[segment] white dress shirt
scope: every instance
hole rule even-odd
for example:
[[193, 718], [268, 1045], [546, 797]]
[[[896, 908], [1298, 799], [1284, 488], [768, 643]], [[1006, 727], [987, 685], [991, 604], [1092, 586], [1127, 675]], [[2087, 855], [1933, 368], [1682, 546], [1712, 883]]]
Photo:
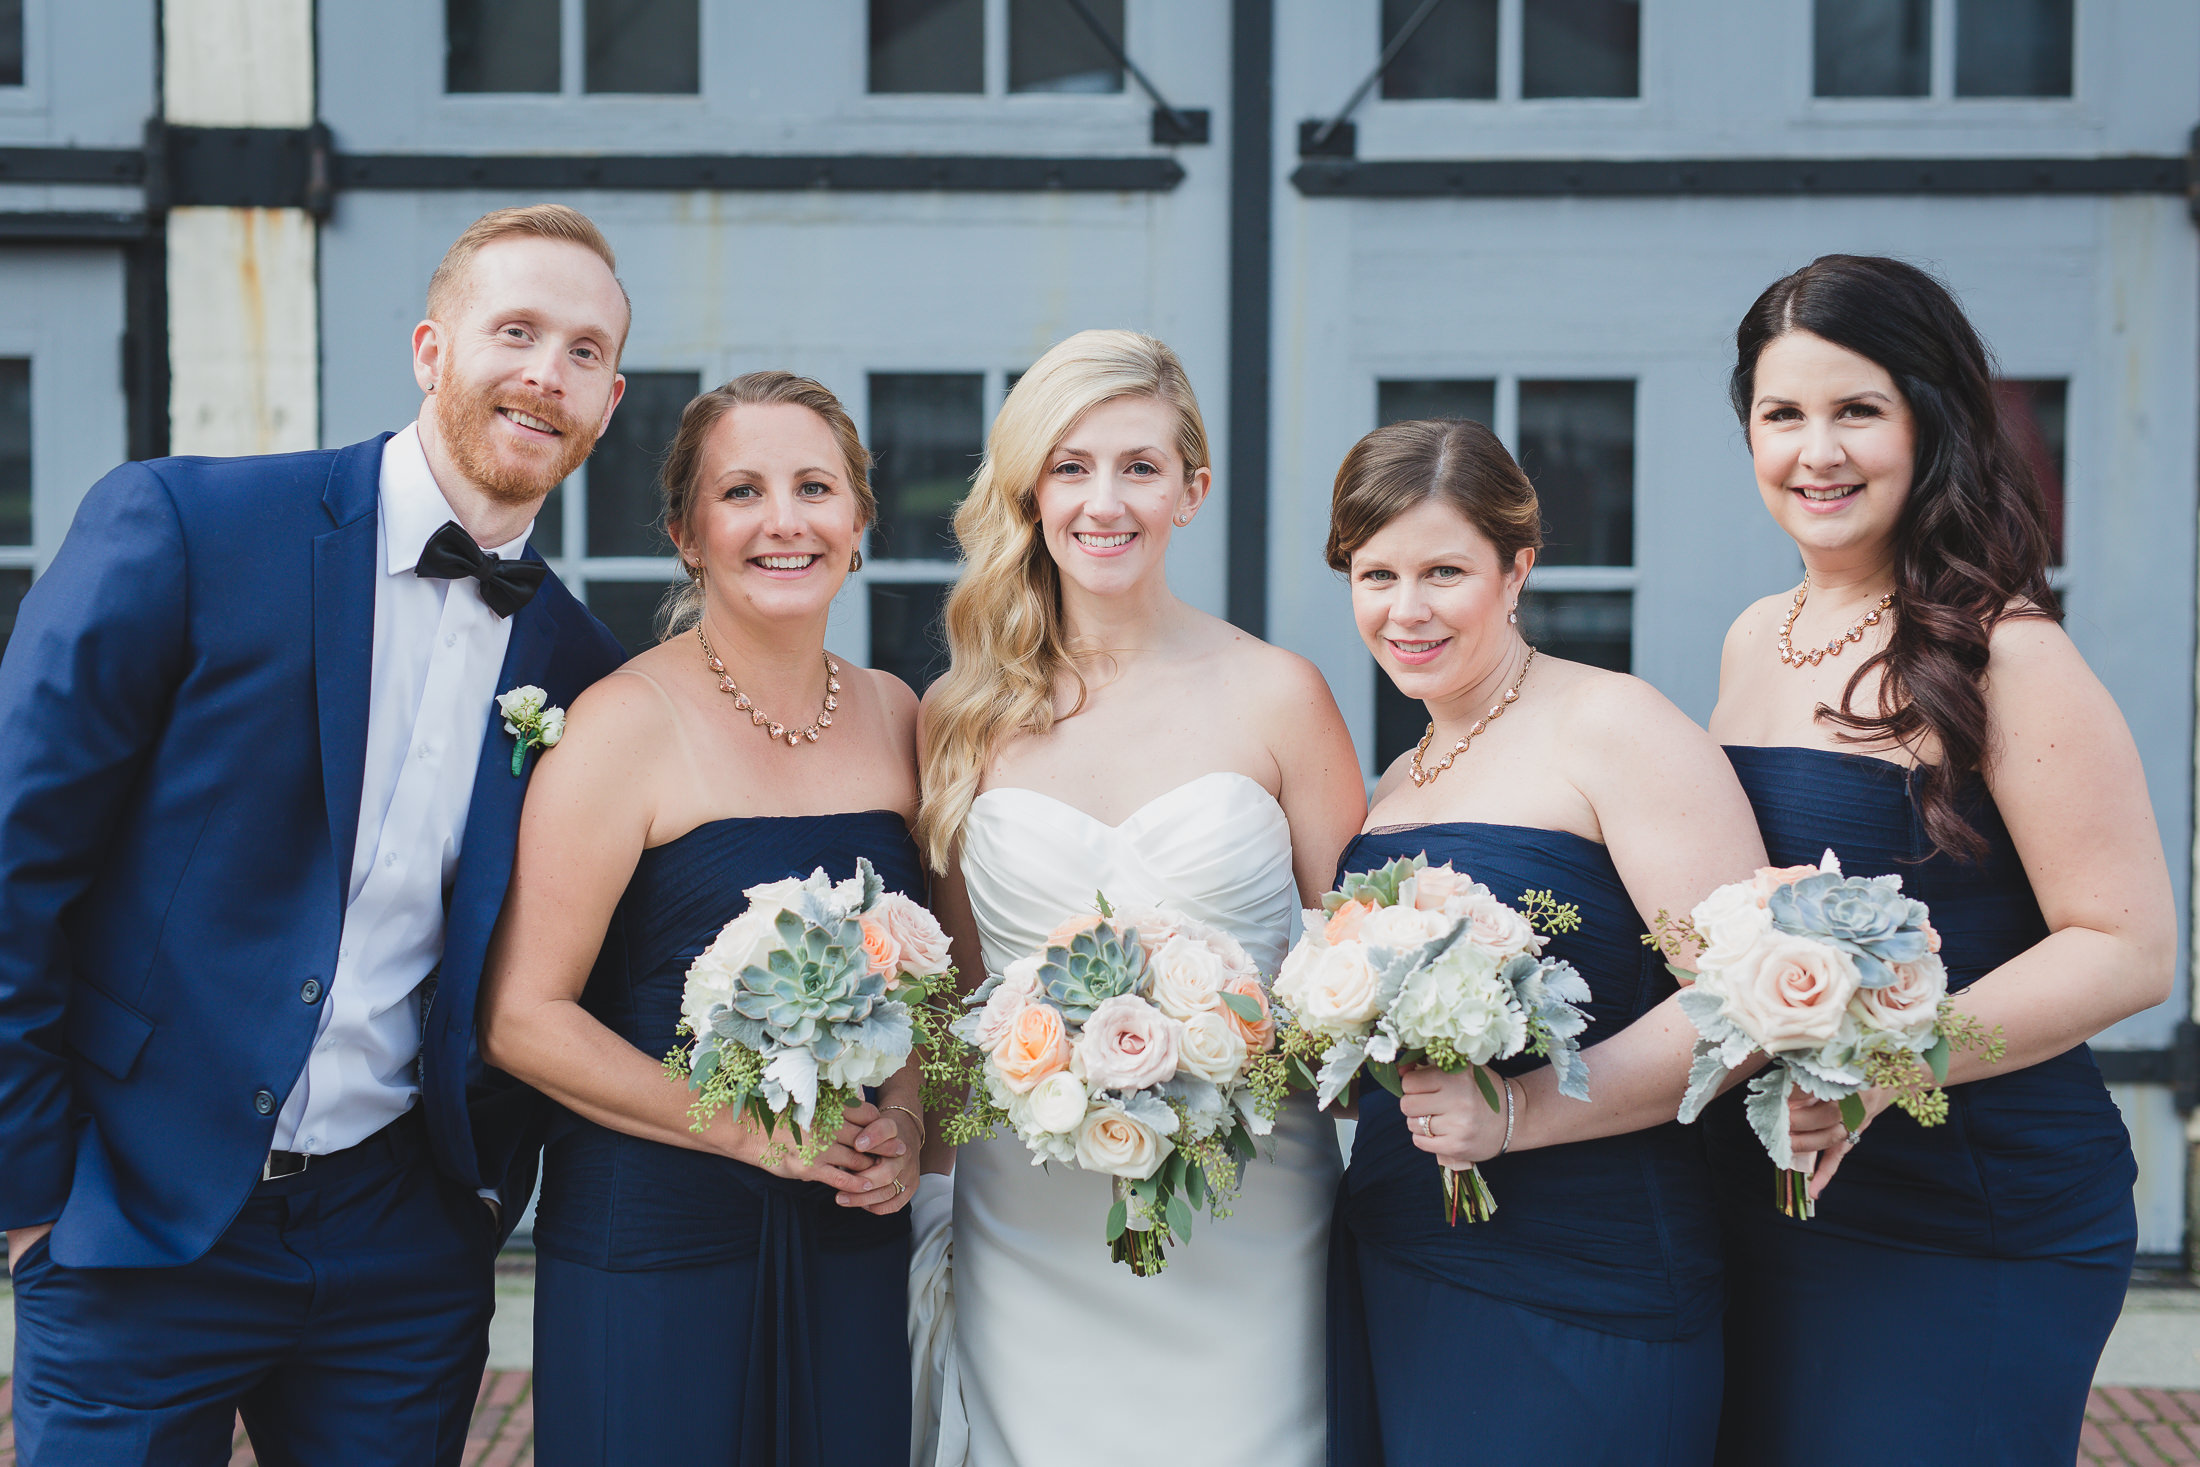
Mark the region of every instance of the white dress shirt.
[[[512, 626], [483, 603], [477, 581], [420, 578], [413, 572], [429, 537], [455, 516], [436, 483], [413, 425], [387, 440], [379, 472], [379, 575], [376, 582], [367, 735], [359, 817], [337, 963], [323, 1000], [316, 1042], [278, 1117], [272, 1148], [314, 1154], [336, 1152], [364, 1140], [408, 1110], [417, 1098], [422, 1022], [419, 986], [442, 957], [446, 896], [455, 874], [481, 748]], [[528, 531], [495, 553], [514, 559], [525, 546]]]

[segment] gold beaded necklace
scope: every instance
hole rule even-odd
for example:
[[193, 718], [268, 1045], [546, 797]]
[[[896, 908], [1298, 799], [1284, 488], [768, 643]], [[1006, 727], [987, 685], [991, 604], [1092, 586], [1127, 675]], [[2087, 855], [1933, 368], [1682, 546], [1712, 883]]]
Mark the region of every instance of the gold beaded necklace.
[[841, 685], [838, 679], [840, 668], [829, 653], [822, 654], [828, 678], [822, 709], [815, 722], [804, 728], [796, 729], [772, 720], [753, 704], [749, 696], [741, 691], [713, 649], [700, 622], [697, 626], [698, 638], [709, 669], [718, 676], [718, 690], [732, 697], [736, 708], [749, 714], [753, 726], [766, 727], [769, 737], [775, 741], [782, 740], [790, 747], [795, 747], [805, 740], [815, 744], [823, 730], [831, 726]]
[[1519, 673], [1510, 687], [1482, 719], [1478, 719], [1434, 768], [1424, 769], [1423, 760], [1436, 731], [1435, 724], [1431, 721], [1414, 753], [1410, 775], [1415, 787], [1425, 786], [1450, 768], [1457, 758], [1468, 750], [1474, 738], [1480, 735], [1518, 699], [1523, 683], [1536, 654], [1536, 649], [1530, 645]]
[[1848, 643], [1861, 641], [1867, 628], [1876, 625], [1893, 602], [1894, 594], [1891, 590], [1854, 622], [1843, 635], [1821, 647], [1814, 647], [1806, 651], [1796, 651], [1791, 640], [1792, 628], [1805, 602], [1811, 584], [1807, 569], [1777, 638], [1777, 650], [1781, 663], [1793, 667], [1818, 666], [1825, 657], [1839, 655]]

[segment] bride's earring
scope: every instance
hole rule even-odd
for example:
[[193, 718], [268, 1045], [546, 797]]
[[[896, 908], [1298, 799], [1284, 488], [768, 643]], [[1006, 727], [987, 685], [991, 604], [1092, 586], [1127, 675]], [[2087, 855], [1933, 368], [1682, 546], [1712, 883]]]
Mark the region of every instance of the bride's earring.
[[704, 585], [705, 574], [700, 561], [683, 561], [684, 566], [693, 583], [698, 589]]
[[1517, 606], [1516, 601], [1508, 613], [1508, 623], [1517, 625], [1518, 621]]

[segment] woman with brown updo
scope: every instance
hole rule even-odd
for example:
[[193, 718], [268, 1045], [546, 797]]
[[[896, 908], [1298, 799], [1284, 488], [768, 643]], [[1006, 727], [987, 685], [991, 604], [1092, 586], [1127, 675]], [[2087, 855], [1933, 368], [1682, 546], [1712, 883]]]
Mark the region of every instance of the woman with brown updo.
[[[1408, 1068], [1402, 1099], [1363, 1083], [1357, 1137], [1338, 1203], [1331, 1266], [1331, 1462], [1416, 1467], [1470, 1460], [1692, 1467], [1709, 1460], [1719, 1412], [1721, 1287], [1717, 1228], [1698, 1142], [1674, 1121], [1687, 1080], [1693, 1031], [1674, 1000], [1677, 985], [1642, 937], [1658, 910], [1686, 911], [1711, 890], [1763, 865], [1763, 848], [1732, 770], [1703, 731], [1641, 680], [1538, 654], [1519, 634], [1517, 607], [1541, 540], [1536, 492], [1493, 434], [1473, 421], [1390, 424], [1359, 441], [1335, 479], [1328, 560], [1349, 577], [1357, 628], [1386, 675], [1429, 709], [1430, 734], [1381, 777], [1363, 832], [1342, 856], [1340, 875], [1424, 853], [1488, 886], [1502, 901], [1542, 888], [1579, 909], [1580, 929], [1549, 941], [1546, 954], [1572, 962], [1587, 981], [1589, 1102], [1562, 1098], [1547, 1063], [1526, 1057], [1497, 1065], [1504, 1105], [1493, 1111], [1470, 1074]], [[1489, 1221], [1447, 1225], [1437, 1169], [1479, 1164], [1499, 1204]]]
[[[2136, 749], [2117, 707], [2059, 625], [2043, 497], [1999, 407], [1986, 348], [1944, 285], [1894, 259], [1828, 256], [1768, 287], [1740, 323], [1731, 389], [1765, 506], [1801, 552], [1801, 585], [1748, 608], [1727, 635], [1713, 726], [1749, 793], [1775, 865], [1814, 863], [1831, 846], [1851, 876], [1900, 875], [1906, 893], [1929, 904], [1956, 1006], [2005, 1040], [1998, 1062], [1973, 1049], [1951, 1060], [1946, 1122], [1927, 1129], [1867, 1090], [1865, 1124], [1849, 1132], [1832, 1102], [1791, 1104], [1795, 1150], [1818, 1153], [1815, 1219], [1789, 1220], [1773, 1206], [1772, 1166], [1729, 1095], [1705, 1119], [1731, 1242], [1727, 1404], [1719, 1460], [1756, 1467], [1883, 1462], [2066, 1466], [2075, 1459], [2090, 1378], [2123, 1301], [2136, 1241], [2131, 1144], [2085, 1041], [2169, 994], [2176, 932], [2170, 885]], [[1868, 1351], [1904, 1378], [1856, 1407], [1827, 1392]]]

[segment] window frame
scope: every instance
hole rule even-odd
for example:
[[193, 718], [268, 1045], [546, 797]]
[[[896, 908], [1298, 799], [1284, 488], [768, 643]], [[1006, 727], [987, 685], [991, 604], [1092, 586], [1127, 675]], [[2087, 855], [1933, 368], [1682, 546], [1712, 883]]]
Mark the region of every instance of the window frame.
[[[1125, 113], [1144, 118], [1150, 105], [1126, 73], [1123, 86], [1113, 93], [1010, 91], [1009, 0], [983, 0], [983, 88], [976, 93], [874, 92], [869, 89], [869, 29], [867, 8], [855, 34], [862, 51], [855, 59], [856, 94], [867, 115], [889, 120], [934, 121], [960, 116], [991, 116], [1001, 107], [1043, 107], [1053, 112], [1112, 118]], [[1135, 58], [1143, 48], [1142, 20], [1143, 0], [1124, 0], [1123, 45]]]
[[1826, 0], [1812, 0], [1801, 14], [1801, 91], [1814, 114], [1877, 122], [1913, 119], [1920, 109], [1969, 121], [1988, 121], [1996, 108], [2024, 117], [2047, 109], [2062, 123], [2090, 115], [2085, 79], [2086, 61], [2086, 14], [2091, 7], [2081, 0], [2073, 4], [2071, 44], [2071, 92], [2057, 96], [1965, 96], [1955, 93], [1957, 45], [1957, 0], [1930, 0], [1926, 95], [1905, 97], [1848, 97], [1819, 95], [1815, 89], [1815, 7]]
[[554, 92], [455, 92], [448, 89], [447, 61], [449, 42], [448, 0], [443, 0], [436, 23], [436, 35], [443, 47], [438, 61], [436, 95], [443, 102], [464, 107], [537, 107], [578, 102], [596, 107], [618, 107], [684, 105], [699, 108], [708, 94], [711, 80], [708, 64], [711, 49], [714, 7], [709, 0], [693, 0], [697, 8], [697, 86], [694, 92], [637, 93], [625, 92], [594, 92], [586, 90], [586, 0], [559, 0], [560, 51], [559, 56], [559, 88]]
[[[1580, 108], [1607, 111], [1617, 108], [1640, 110], [1659, 100], [1653, 95], [1655, 18], [1659, 10], [1659, 0], [1640, 0], [1637, 42], [1637, 92], [1631, 96], [1574, 96], [1524, 97], [1526, 0], [1497, 0], [1496, 71], [1497, 90], [1495, 98], [1387, 98], [1376, 88], [1365, 105], [1386, 113], [1393, 109], [1407, 109], [1396, 116], [1424, 115], [1433, 108], [1462, 108], [1485, 114], [1493, 108], [1529, 116]], [[1369, 0], [1366, 10], [1366, 67], [1373, 67], [1382, 48], [1382, 0]]]

